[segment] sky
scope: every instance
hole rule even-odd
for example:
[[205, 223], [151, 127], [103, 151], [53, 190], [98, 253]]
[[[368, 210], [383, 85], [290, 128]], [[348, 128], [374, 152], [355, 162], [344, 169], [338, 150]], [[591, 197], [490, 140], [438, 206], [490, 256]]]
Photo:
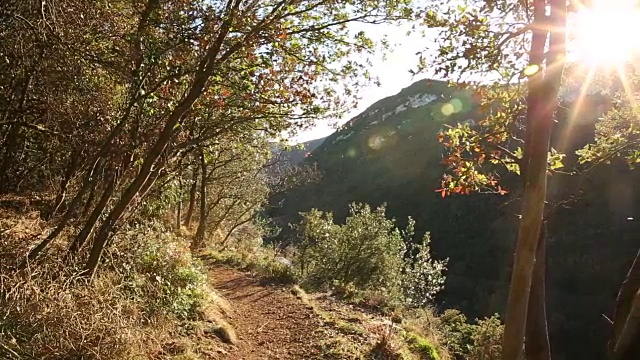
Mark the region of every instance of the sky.
[[[370, 69], [371, 75], [380, 79], [380, 86], [372, 85], [362, 88], [358, 94], [361, 98], [357, 107], [336, 121], [341, 125], [362, 112], [371, 105], [382, 98], [394, 95], [418, 80], [427, 77], [427, 74], [419, 74], [414, 77], [409, 73], [409, 69], [415, 69], [418, 63], [418, 57], [416, 53], [428, 47], [429, 38], [416, 34], [407, 36], [408, 26], [401, 27], [390, 25], [370, 25], [365, 30], [371, 38], [381, 38], [383, 34], [387, 35], [391, 44], [395, 44], [391, 53], [388, 53], [384, 61], [381, 56], [376, 59]], [[329, 122], [323, 121], [316, 124], [313, 128], [303, 131], [291, 140], [294, 144], [328, 136], [335, 131]]]

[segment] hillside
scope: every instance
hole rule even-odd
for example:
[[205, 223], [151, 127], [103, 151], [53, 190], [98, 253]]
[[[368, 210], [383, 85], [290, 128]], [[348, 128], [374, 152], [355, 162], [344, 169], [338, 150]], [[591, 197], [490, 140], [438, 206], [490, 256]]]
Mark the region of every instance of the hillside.
[[277, 159], [284, 163], [293, 165], [298, 164], [304, 160], [307, 156], [317, 148], [324, 142], [326, 138], [319, 138], [296, 144], [296, 145], [286, 148], [276, 145], [273, 146], [272, 151]]
[[[333, 211], [337, 219], [344, 219], [348, 203], [355, 201], [377, 204], [387, 203], [390, 214], [399, 220], [411, 216], [415, 219], [418, 233], [431, 231], [432, 248], [437, 258], [449, 258], [446, 287], [439, 299], [441, 306], [461, 308], [470, 317], [486, 316], [503, 310], [517, 223], [518, 188], [516, 179], [504, 178], [505, 186], [512, 192], [505, 196], [479, 194], [442, 198], [434, 192], [445, 169], [440, 163], [443, 150], [435, 137], [443, 125], [466, 121], [472, 124], [478, 117], [472, 94], [437, 81], [420, 80], [395, 95], [381, 100], [348, 122], [342, 129], [328, 137], [304, 162], [316, 164], [323, 173], [321, 182], [292, 190], [284, 196], [271, 200], [282, 204], [275, 214], [295, 223], [299, 212], [315, 208]], [[554, 209], [554, 215], [548, 224], [549, 234], [548, 296], [550, 324], [554, 359], [599, 359], [604, 357], [603, 349], [594, 344], [604, 344], [607, 333], [601, 314], [611, 315], [618, 288], [639, 244], [636, 234], [640, 232], [637, 216], [634, 204], [640, 203], [640, 193], [633, 185], [640, 177], [625, 166], [614, 163], [608, 167], [597, 168], [584, 178], [565, 175], [551, 176], [551, 201], [577, 200]], [[594, 123], [602, 104], [601, 98], [592, 94], [575, 114], [575, 122], [566, 121], [573, 105], [566, 101], [564, 112], [559, 114], [554, 148], [568, 153], [567, 166], [574, 160], [573, 151], [583, 146], [593, 135]]]

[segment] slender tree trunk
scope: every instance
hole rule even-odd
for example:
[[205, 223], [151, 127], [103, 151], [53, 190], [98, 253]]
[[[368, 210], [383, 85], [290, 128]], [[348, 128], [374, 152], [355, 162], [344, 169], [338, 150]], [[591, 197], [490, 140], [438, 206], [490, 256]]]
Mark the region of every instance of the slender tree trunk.
[[[218, 218], [214, 224], [213, 229], [215, 230], [213, 231], [218, 230], [225, 220], [227, 220], [227, 216], [230, 214], [233, 209], [240, 201], [240, 199], [236, 199], [228, 206], [223, 214]], [[214, 206], [211, 207], [212, 209], [220, 203], [225, 198], [220, 195], [216, 201]]]
[[636, 312], [640, 311], [640, 272], [640, 251], [638, 251], [634, 261], [620, 289], [617, 299], [613, 319], [613, 330], [608, 345], [609, 358], [613, 360], [631, 360], [640, 358], [640, 314]]
[[[150, 175], [153, 164], [159, 158], [160, 153], [165, 147], [154, 146], [146, 158], [138, 174], [131, 184], [126, 189], [112, 210], [110, 211], [95, 237], [92, 248], [84, 269], [83, 274], [91, 278], [95, 275], [103, 250], [117, 222], [123, 215], [135, 196], [145, 183]], [[159, 140], [156, 144], [160, 144]], [[167, 140], [164, 145], [168, 142]]]
[[533, 274], [526, 327], [525, 348], [526, 360], [551, 360], [551, 355], [547, 323], [545, 286], [546, 284], [546, 245], [547, 241], [546, 234], [546, 227], [543, 223], [543, 228], [541, 229]]
[[182, 204], [183, 186], [182, 175], [183, 177], [182, 164], [183, 160], [180, 156], [177, 166], [177, 178], [178, 182], [177, 191], [176, 212], [176, 216], [175, 221], [176, 231], [180, 231], [182, 224]]
[[204, 150], [201, 150], [200, 157], [201, 165], [200, 163], [201, 173], [200, 196], [200, 208], [199, 221], [196, 233], [192, 247], [194, 250], [202, 248], [204, 241], [206, 233], [207, 211], [207, 193], [206, 189], [207, 181], [207, 170], [206, 161], [204, 153]]
[[253, 209], [249, 206], [241, 215], [240, 217], [235, 223], [227, 232], [220, 245], [222, 248], [226, 247], [226, 243], [230, 238], [233, 232], [239, 227], [253, 220], [254, 217], [252, 216], [247, 219], [241, 221], [240, 218], [245, 215]]
[[92, 205], [95, 198], [96, 192], [97, 182], [93, 181], [90, 189], [88, 194], [87, 199], [83, 208], [80, 215], [81, 219], [84, 215], [88, 213], [91, 208]]
[[60, 184], [60, 189], [52, 205], [52, 207], [47, 216], [48, 221], [53, 218], [63, 203], [66, 196], [66, 192], [69, 184], [73, 176], [76, 172], [78, 168], [78, 158], [75, 153], [72, 153], [69, 160], [69, 163]]
[[82, 247], [93, 231], [100, 217], [103, 213], [109, 201], [114, 194], [116, 182], [116, 174], [114, 173], [109, 181], [98, 202], [94, 208], [79, 234], [76, 237], [70, 246], [67, 252], [67, 259], [71, 256], [76, 254]]
[[[528, 120], [530, 135], [528, 149], [529, 155], [525, 154], [527, 172], [524, 177], [525, 183], [520, 223], [512, 273], [505, 323], [502, 360], [516, 360], [520, 358], [524, 342], [530, 298], [531, 288], [543, 219], [547, 185], [547, 160], [558, 90], [561, 83], [565, 48], [565, 28], [567, 4], [565, 0], [550, 0], [550, 19], [544, 16], [546, 3], [539, 0], [534, 3], [534, 36], [538, 35], [532, 45], [530, 62], [540, 70], [530, 78]], [[546, 66], [543, 72], [542, 63], [535, 63], [545, 51], [546, 36], [550, 37]]]
[[182, 202], [179, 200], [177, 204], [176, 211], [176, 217], [175, 221], [176, 230], [180, 230], [182, 225]]
[[191, 226], [192, 218], [195, 206], [196, 199], [198, 187], [197, 188], [198, 182], [198, 175], [199, 167], [196, 167], [193, 172], [192, 181], [189, 194], [189, 204], [185, 218], [184, 222], [184, 226], [188, 228]]
[[176, 222], [176, 230], [179, 231], [181, 227], [182, 223], [182, 171], [183, 170], [179, 169], [178, 180], [178, 197], [177, 201]]
[[[17, 158], [17, 151], [20, 128], [18, 125], [12, 125], [9, 130], [7, 143], [3, 144], [4, 150], [3, 157], [0, 163], [0, 193], [6, 193], [13, 190], [16, 183], [12, 181], [10, 171], [14, 164]], [[18, 106], [15, 113], [23, 117], [24, 109], [31, 83], [33, 79], [33, 75], [30, 73], [27, 77], [23, 86]], [[40, 54], [42, 54], [42, 50], [40, 50]], [[10, 184], [7, 188], [6, 184]]]
[[36, 259], [40, 254], [63, 230], [71, 219], [75, 209], [79, 204], [84, 195], [93, 184], [95, 180], [94, 173], [98, 171], [102, 168], [102, 162], [99, 160], [94, 163], [93, 167], [87, 175], [81, 188], [69, 205], [56, 228], [43, 240], [33, 249], [29, 253], [25, 262], [19, 267], [23, 268], [27, 263]]

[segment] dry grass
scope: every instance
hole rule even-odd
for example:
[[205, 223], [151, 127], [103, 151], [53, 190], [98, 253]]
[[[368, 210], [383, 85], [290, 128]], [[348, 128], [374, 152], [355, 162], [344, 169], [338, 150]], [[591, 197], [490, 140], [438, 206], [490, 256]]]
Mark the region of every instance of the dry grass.
[[[212, 290], [199, 283], [189, 282], [200, 273], [193, 265], [186, 244], [180, 244], [180, 239], [163, 234], [153, 237], [153, 230], [133, 238], [131, 233], [124, 234], [120, 241], [114, 241], [113, 248], [106, 256], [106, 261], [91, 284], [75, 273], [76, 266], [62, 263], [63, 251], [68, 243], [65, 234], [51, 247], [44, 261], [20, 271], [11, 269], [39, 239], [48, 226], [34, 210], [2, 208], [0, 212], [0, 318], [0, 359], [94, 359], [98, 360], [141, 359], [215, 359], [221, 351], [215, 336], [206, 334], [208, 330], [222, 325], [228, 311], [228, 304]], [[166, 252], [158, 255], [162, 265], [157, 270], [146, 263], [130, 264], [140, 249], [126, 247], [127, 242], [139, 244], [142, 237], [154, 242], [163, 237], [167, 242]], [[194, 302], [186, 304], [195, 309], [191, 318], [182, 318], [174, 314], [176, 308], [171, 301], [185, 307], [184, 299]], [[170, 283], [160, 283], [155, 271], [165, 271], [157, 274]], [[171, 292], [185, 283], [185, 292]], [[189, 328], [199, 328], [198, 334], [194, 334]], [[184, 270], [192, 278], [183, 278]], [[227, 326], [227, 333], [233, 334], [233, 329]], [[169, 275], [180, 275], [172, 281]], [[194, 284], [201, 287], [193, 290]]]
[[173, 329], [174, 324], [169, 319], [158, 316], [147, 319], [138, 305], [125, 298], [119, 289], [120, 283], [118, 278], [107, 273], [97, 277], [92, 285], [85, 284], [68, 276], [63, 276], [53, 279], [40, 272], [26, 271], [2, 276], [1, 290], [5, 295], [1, 301], [4, 313], [0, 321], [0, 343], [17, 353], [28, 358], [53, 359], [72, 358], [113, 359], [131, 359], [159, 351], [162, 343]]

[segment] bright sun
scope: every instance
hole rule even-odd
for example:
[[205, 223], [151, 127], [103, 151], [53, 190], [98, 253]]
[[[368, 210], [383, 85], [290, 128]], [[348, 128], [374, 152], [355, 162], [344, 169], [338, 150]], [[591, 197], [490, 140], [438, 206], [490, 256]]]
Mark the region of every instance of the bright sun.
[[592, 6], [578, 10], [570, 21], [571, 53], [576, 60], [595, 66], [618, 66], [627, 61], [631, 60], [632, 56], [640, 53], [640, 11], [635, 1], [623, 0], [595, 0]]

